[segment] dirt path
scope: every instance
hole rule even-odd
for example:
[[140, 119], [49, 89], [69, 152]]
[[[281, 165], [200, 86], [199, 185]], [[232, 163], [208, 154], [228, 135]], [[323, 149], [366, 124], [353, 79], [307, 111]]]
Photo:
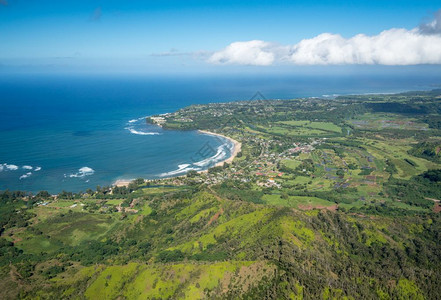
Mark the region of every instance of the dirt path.
[[441, 200], [432, 198], [425, 197], [426, 200], [429, 200], [439, 203]]
[[208, 227], [210, 225], [219, 218], [219, 216], [223, 214], [224, 212], [224, 210], [222, 206], [221, 206], [219, 211], [211, 218], [207, 224]]
[[337, 204], [329, 206], [317, 205], [309, 205], [299, 204], [298, 207], [300, 210], [304, 210], [321, 209], [326, 209], [330, 211], [336, 211], [338, 209], [338, 205]]
[[206, 226], [209, 226], [221, 216], [224, 212], [224, 210], [222, 206], [223, 199], [222, 198], [218, 196], [216, 192], [215, 193], [209, 185], [208, 188], [214, 197], [219, 201], [221, 206], [220, 207], [219, 211], [214, 215], [211, 217]]
[[21, 279], [22, 281], [22, 277], [18, 272], [15, 266], [11, 263], [9, 264], [10, 270], [9, 274], [12, 280], [13, 281], [17, 283], [17, 284], [21, 286], [22, 284]]

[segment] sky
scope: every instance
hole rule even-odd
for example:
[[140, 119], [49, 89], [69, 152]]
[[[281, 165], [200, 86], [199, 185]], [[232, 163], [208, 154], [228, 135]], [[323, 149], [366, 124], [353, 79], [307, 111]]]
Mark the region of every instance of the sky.
[[441, 70], [441, 2], [422, 0], [319, 1], [209, 1], [135, 1], [96, 1], [0, 0], [0, 71], [11, 71], [119, 72], [247, 72], [286, 72], [317, 68], [322, 69], [340, 67], [381, 69], [388, 68], [401, 68]]

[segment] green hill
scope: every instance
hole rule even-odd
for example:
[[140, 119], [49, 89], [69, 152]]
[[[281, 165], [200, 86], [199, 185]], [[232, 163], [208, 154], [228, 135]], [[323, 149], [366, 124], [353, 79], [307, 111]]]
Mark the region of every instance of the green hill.
[[[76, 212], [60, 209], [53, 216], [38, 220], [50, 207], [34, 209], [35, 216], [29, 219], [29, 225], [7, 230], [7, 236], [17, 239], [13, 246], [6, 241], [12, 238], [2, 238], [2, 284], [9, 287], [8, 292], [12, 298], [18, 295], [22, 298], [99, 298], [114, 299], [118, 298], [137, 299], [172, 297], [194, 299], [211, 297], [228, 298], [255, 298], [265, 294], [270, 298], [376, 298], [388, 295], [394, 298], [419, 297], [434, 298], [440, 291], [437, 282], [441, 265], [438, 259], [441, 253], [438, 243], [441, 221], [439, 214], [416, 214], [399, 218], [386, 216], [368, 216], [361, 214], [349, 214], [319, 210], [304, 212], [291, 208], [269, 206], [220, 198], [213, 190], [202, 187], [184, 195], [166, 193], [139, 201], [149, 205], [154, 213], [130, 215], [121, 221], [122, 213], [107, 214]], [[38, 257], [31, 257], [25, 253], [40, 251]], [[73, 240], [66, 230], [78, 233]], [[54, 232], [57, 223], [59, 230]], [[62, 224], [69, 224], [68, 229]]]

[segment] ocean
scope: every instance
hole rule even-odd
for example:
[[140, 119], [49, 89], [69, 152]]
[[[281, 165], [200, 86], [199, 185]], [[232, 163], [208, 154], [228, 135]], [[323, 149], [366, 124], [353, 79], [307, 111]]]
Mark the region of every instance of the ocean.
[[173, 76], [111, 75], [78, 75], [2, 74], [0, 80], [0, 190], [24, 190], [34, 192], [45, 190], [56, 194], [63, 190], [76, 192], [111, 184], [118, 179], [131, 179], [140, 177], [154, 179], [184, 174], [190, 170], [203, 170], [230, 156], [232, 145], [229, 141], [193, 131], [170, 131], [145, 123], [145, 116], [166, 113], [193, 104], [251, 99], [258, 91], [267, 99], [287, 99], [299, 97], [332, 97], [345, 94], [380, 93], [389, 93], [413, 90], [426, 90], [439, 87], [441, 76], [370, 76], [264, 75]]

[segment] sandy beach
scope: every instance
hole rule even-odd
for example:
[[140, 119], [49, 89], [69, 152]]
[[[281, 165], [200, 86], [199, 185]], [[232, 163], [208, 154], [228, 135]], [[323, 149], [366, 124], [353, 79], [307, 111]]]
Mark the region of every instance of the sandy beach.
[[211, 132], [203, 130], [198, 130], [198, 132], [205, 134], [222, 137], [230, 141], [234, 144], [234, 147], [230, 157], [227, 159], [223, 161], [217, 163], [215, 166], [223, 166], [225, 162], [231, 164], [234, 159], [241, 150], [241, 143], [229, 137], [225, 136], [221, 134]]
[[130, 183], [130, 182], [134, 180], [135, 179], [119, 179], [121, 180], [117, 180], [111, 185], [119, 187], [125, 186], [126, 188]]

